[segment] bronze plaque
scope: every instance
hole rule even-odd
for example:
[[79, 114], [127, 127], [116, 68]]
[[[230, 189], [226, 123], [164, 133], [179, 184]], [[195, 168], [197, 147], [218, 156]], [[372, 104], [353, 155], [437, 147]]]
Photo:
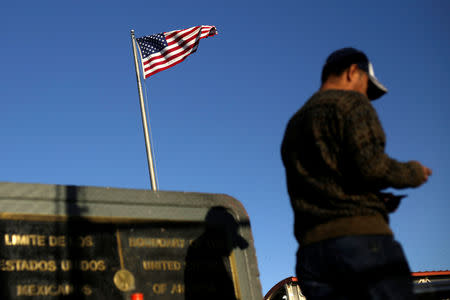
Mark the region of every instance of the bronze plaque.
[[132, 293], [142, 293], [145, 299], [241, 299], [233, 248], [245, 249], [249, 244], [237, 232], [238, 227], [233, 218], [223, 208], [212, 212], [211, 222], [154, 222], [142, 219], [95, 217], [72, 217], [6, 213], [0, 214], [0, 299], [131, 299]]

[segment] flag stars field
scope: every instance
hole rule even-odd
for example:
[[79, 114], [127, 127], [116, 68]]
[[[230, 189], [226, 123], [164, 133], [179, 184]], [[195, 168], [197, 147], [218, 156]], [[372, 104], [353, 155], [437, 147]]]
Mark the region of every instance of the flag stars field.
[[137, 39], [139, 44], [140, 45], [143, 57], [145, 57], [157, 52], [161, 51], [163, 49], [167, 46], [167, 43], [163, 34], [159, 33], [154, 35], [144, 37]]

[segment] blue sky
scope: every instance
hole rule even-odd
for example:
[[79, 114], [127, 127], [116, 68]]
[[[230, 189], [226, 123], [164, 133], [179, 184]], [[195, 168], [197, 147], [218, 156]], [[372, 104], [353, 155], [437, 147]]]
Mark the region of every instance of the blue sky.
[[417, 160], [431, 168], [434, 174], [423, 187], [399, 192], [409, 194], [390, 220], [397, 239], [402, 243], [413, 271], [450, 269], [449, 207], [450, 179], [450, 134], [449, 129], [450, 95], [450, 2], [446, 1], [250, 1], [86, 1], [77, 1], [3, 1], [0, 5], [1, 46], [0, 51], [0, 96], [2, 107], [0, 114], [1, 164], [0, 181], [62, 184], [145, 189], [150, 188], [129, 31], [134, 28], [137, 37], [204, 24], [217, 26], [219, 35], [201, 41], [198, 51], [182, 63], [146, 80], [159, 190], [219, 193], [231, 195], [242, 202], [250, 216], [264, 295], [280, 279], [294, 275], [296, 244], [292, 231], [293, 221], [279, 149], [285, 126], [291, 115], [318, 89], [321, 68], [327, 55], [336, 49], [350, 45], [364, 50], [372, 61], [378, 77], [391, 91], [374, 104], [387, 134], [387, 153], [400, 161]]

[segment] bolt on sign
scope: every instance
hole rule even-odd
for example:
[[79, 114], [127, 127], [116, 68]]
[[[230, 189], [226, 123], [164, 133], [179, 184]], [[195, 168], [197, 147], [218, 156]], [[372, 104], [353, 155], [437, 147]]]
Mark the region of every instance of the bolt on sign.
[[0, 183], [0, 299], [130, 299], [136, 295], [142, 295], [144, 299], [212, 299], [243, 300], [262, 299], [261, 289], [249, 219], [242, 205], [237, 200], [225, 195], [103, 188], [32, 184]]

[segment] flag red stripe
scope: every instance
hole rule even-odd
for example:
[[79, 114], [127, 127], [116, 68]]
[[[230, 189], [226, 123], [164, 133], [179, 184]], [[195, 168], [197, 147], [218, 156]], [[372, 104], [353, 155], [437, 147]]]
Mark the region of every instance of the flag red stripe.
[[147, 73], [145, 74], [145, 78], [147, 78], [159, 72], [167, 69], [173, 66], [182, 62], [187, 56], [186, 57], [165, 67], [162, 68], [149, 73]]
[[147, 72], [151, 73], [162, 68], [167, 65], [173, 65], [177, 63], [179, 61], [183, 60], [189, 55], [194, 52], [195, 49], [191, 49], [191, 51], [185, 52], [183, 52], [175, 58], [170, 59], [151, 67], [152, 68], [148, 68], [143, 72], [147, 73]]
[[145, 79], [146, 78], [161, 71], [171, 67], [181, 62], [191, 54], [193, 49], [189, 50], [191, 51], [179, 53], [182, 55], [178, 55], [177, 58], [180, 58], [177, 60], [174, 58], [168, 61], [163, 62], [157, 65], [159, 66], [163, 66], [164, 67], [156, 68], [156, 66], [153, 66], [145, 71], [144, 71], [146, 75]]
[[190, 33], [198, 29], [201, 26], [195, 26], [193, 27], [181, 30], [177, 30], [165, 33], [168, 39], [169, 39], [177, 35], [188, 33]]
[[193, 47], [194, 49], [195, 44], [195, 42], [189, 49], [176, 54], [171, 56], [165, 60], [159, 62], [149, 63], [149, 65], [144, 68], [144, 70], [145, 72], [157, 66], [165, 64], [179, 57], [184, 55], [188, 52], [192, 50]]
[[172, 41], [168, 41], [168, 44], [169, 46], [176, 43], [181, 39], [182, 39], [186, 36], [190, 35], [191, 34], [199, 29], [198, 27], [195, 27], [191, 30], [187, 31], [180, 34], [180, 32], [175, 32], [172, 34], [166, 36], [166, 40], [173, 39], [171, 38], [175, 39]]

